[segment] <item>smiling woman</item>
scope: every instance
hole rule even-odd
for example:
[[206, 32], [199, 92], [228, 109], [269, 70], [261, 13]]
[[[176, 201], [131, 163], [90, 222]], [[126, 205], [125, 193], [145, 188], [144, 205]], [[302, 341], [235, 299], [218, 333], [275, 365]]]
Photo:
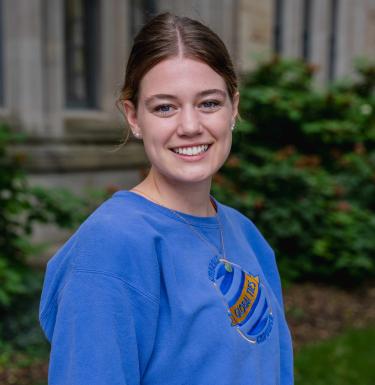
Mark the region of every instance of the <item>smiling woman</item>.
[[[131, 100], [124, 100], [124, 106], [128, 120], [133, 132], [142, 135], [145, 151], [151, 164], [150, 175], [136, 188], [161, 201], [168, 195], [167, 207], [200, 215], [207, 215], [208, 197], [212, 176], [223, 164], [229, 155], [231, 144], [231, 133], [230, 126], [234, 124], [238, 106], [238, 92], [231, 98], [228, 93], [225, 80], [206, 63], [179, 55], [179, 56], [164, 60], [153, 67], [143, 76], [139, 88], [137, 106]], [[156, 190], [160, 191], [160, 195], [155, 196]], [[191, 198], [186, 202], [186, 194]]]
[[49, 372], [49, 384], [188, 385], [242, 385], [250, 383], [257, 385], [293, 385], [293, 363], [291, 337], [285, 318], [280, 280], [273, 251], [252, 222], [238, 211], [219, 202], [210, 193], [212, 178], [224, 163], [230, 152], [239, 99], [237, 80], [229, 54], [220, 38], [207, 27], [195, 20], [164, 13], [150, 20], [137, 35], [128, 62], [120, 100], [133, 134], [142, 141], [151, 166], [148, 176], [132, 189], [117, 192], [93, 213], [48, 263], [40, 309], [41, 326], [52, 345]]

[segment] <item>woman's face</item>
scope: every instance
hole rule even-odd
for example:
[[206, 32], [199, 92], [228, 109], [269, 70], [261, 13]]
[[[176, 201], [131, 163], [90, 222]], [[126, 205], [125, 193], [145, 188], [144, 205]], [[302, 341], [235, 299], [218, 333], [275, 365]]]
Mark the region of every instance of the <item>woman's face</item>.
[[237, 112], [239, 95], [235, 95], [233, 103], [229, 97], [224, 79], [205, 63], [187, 58], [173, 58], [161, 62], [148, 71], [141, 80], [137, 110], [130, 101], [125, 101], [125, 111], [133, 132], [139, 132], [143, 139], [145, 151], [153, 169], [154, 175], [162, 177], [174, 183], [189, 183], [210, 182], [213, 175], [222, 166], [229, 154], [232, 141], [231, 127], [234, 123]]

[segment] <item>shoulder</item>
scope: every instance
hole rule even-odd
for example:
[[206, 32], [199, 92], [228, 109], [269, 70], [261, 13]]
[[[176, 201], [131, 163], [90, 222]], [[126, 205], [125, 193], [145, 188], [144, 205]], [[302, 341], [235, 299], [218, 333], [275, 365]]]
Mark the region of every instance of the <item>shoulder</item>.
[[244, 235], [246, 239], [250, 244], [263, 270], [268, 271], [276, 269], [276, 263], [275, 254], [272, 248], [264, 236], [252, 220], [237, 210], [229, 206], [223, 205], [226, 217], [232, 226], [232, 232], [236, 234], [240, 232]]
[[123, 249], [123, 247], [141, 246], [139, 241], [142, 240], [142, 244], [151, 240], [156, 232], [150, 225], [145, 214], [130, 202], [125, 201], [121, 201], [112, 197], [103, 203], [84, 221], [76, 232], [79, 239], [82, 242], [93, 251], [98, 251], [107, 250], [107, 252], [116, 253]]
[[241, 230], [245, 234], [247, 238], [251, 240], [252, 244], [253, 245], [258, 248], [265, 248], [269, 252], [273, 252], [271, 247], [261, 232], [250, 218], [246, 216], [236, 209], [227, 205], [221, 204], [224, 214], [226, 220], [229, 224], [233, 226], [236, 231]]
[[[64, 271], [75, 270], [104, 274], [118, 278], [135, 287], [142, 287], [148, 292], [157, 294], [157, 279], [159, 274], [155, 243], [159, 235], [156, 229], [150, 225], [145, 215], [129, 201], [116, 199], [112, 197], [101, 204], [81, 225], [72, 236], [53, 257], [49, 262], [50, 270]], [[145, 277], [150, 278], [146, 283]]]
[[[82, 290], [83, 283], [88, 288], [87, 292], [95, 293], [95, 297], [105, 292], [109, 295], [122, 294], [124, 287], [128, 293], [132, 293], [132, 297], [146, 299], [148, 303], [158, 303], [159, 293], [159, 269], [155, 249], [152, 245], [153, 239], [157, 237], [156, 232], [147, 223], [146, 219], [131, 205], [127, 202], [110, 198], [101, 204], [81, 225], [70, 238], [66, 241], [49, 261], [46, 269], [40, 307], [40, 317], [46, 331], [52, 327], [61, 295], [66, 292], [67, 285], [77, 285], [77, 293]], [[76, 300], [73, 293], [71, 299]]]

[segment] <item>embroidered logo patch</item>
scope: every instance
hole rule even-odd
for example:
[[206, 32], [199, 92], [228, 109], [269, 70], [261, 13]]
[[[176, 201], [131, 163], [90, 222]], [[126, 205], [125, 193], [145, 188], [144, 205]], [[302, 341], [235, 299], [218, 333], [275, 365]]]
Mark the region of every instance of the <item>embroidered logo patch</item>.
[[231, 326], [236, 328], [240, 335], [246, 339], [249, 343], [261, 343], [265, 341], [271, 332], [273, 324], [273, 317], [272, 310], [267, 291], [265, 287], [260, 281], [259, 276], [254, 276], [245, 271], [239, 266], [216, 256], [211, 259], [208, 270], [208, 274], [224, 303], [229, 317], [231, 321]]

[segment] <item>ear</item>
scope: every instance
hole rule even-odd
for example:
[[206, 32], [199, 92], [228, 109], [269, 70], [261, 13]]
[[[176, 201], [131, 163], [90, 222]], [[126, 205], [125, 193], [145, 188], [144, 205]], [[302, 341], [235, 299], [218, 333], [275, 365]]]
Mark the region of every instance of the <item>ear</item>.
[[141, 137], [141, 132], [138, 125], [137, 116], [137, 110], [134, 104], [134, 103], [129, 100], [125, 100], [124, 102], [123, 100], [123, 105], [126, 118], [134, 135], [139, 138]]
[[232, 120], [232, 124], [235, 124], [235, 121], [238, 114], [238, 109], [239, 105], [240, 95], [238, 91], [234, 94], [233, 99], [233, 103], [232, 101], [233, 109]]

